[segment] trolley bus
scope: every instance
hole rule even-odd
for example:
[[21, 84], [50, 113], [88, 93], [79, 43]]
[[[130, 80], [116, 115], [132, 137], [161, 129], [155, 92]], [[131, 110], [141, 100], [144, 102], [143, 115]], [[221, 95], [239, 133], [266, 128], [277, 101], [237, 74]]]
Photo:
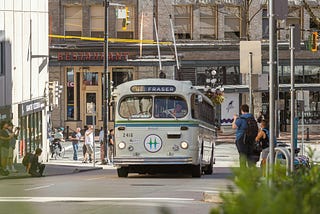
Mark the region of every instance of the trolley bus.
[[194, 177], [201, 177], [202, 174], [212, 174], [215, 161], [214, 152], [215, 147], [216, 131], [214, 124], [214, 107], [210, 99], [209, 99], [192, 85], [190, 81], [181, 81], [165, 79], [141, 79], [124, 83], [116, 87], [112, 94], [115, 104], [115, 145], [114, 164], [117, 168], [118, 177], [127, 177], [129, 173], [150, 174], [162, 172], [182, 172], [190, 174]]

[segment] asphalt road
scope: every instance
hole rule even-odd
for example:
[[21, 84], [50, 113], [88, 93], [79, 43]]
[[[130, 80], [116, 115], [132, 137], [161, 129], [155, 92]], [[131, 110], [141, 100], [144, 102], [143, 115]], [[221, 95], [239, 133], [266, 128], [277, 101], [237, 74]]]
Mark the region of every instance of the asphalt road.
[[[178, 174], [145, 175], [129, 174], [129, 178], [118, 178], [115, 168], [109, 167], [102, 170], [97, 170], [73, 174], [57, 176], [51, 176], [40, 178], [31, 178], [2, 180], [0, 184], [0, 201], [1, 213], [51, 214], [64, 213], [120, 213], [145, 214], [162, 213], [166, 214], [209, 213], [211, 208], [218, 204], [204, 201], [204, 193], [208, 191], [217, 193], [227, 191], [229, 185], [234, 185], [230, 179], [232, 174], [228, 165], [235, 164], [233, 160], [236, 153], [233, 145], [227, 144], [217, 146], [217, 162], [213, 175], [206, 175], [199, 178], [193, 178], [188, 175]], [[66, 152], [67, 159], [70, 152]]]

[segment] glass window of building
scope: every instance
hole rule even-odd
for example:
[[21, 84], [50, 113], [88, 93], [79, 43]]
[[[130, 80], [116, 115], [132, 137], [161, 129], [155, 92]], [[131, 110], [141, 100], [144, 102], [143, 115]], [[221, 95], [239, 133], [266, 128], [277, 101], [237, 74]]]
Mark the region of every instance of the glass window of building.
[[225, 7], [225, 12], [226, 14], [224, 18], [224, 27], [225, 25], [224, 32], [224, 38], [227, 39], [236, 40], [240, 38], [240, 8], [238, 7], [227, 7], [229, 6]]
[[201, 6], [203, 7], [200, 7], [200, 39], [216, 39], [217, 37], [217, 32], [216, 34], [217, 28], [216, 29], [217, 24], [217, 10], [215, 6], [211, 6], [205, 7]]
[[318, 66], [304, 66], [304, 74], [305, 82], [308, 83], [320, 83], [320, 67]]
[[267, 9], [263, 9], [262, 12], [262, 39], [269, 39], [269, 22], [268, 11]]
[[65, 15], [64, 24], [65, 35], [77, 36], [81, 36], [82, 34], [82, 7], [80, 6], [65, 6], [65, 10], [64, 11]]
[[87, 71], [83, 72], [83, 84], [87, 86], [97, 86], [98, 84], [98, 72], [92, 72]]
[[112, 76], [113, 86], [115, 87], [122, 83], [133, 80], [133, 69], [131, 68], [113, 68], [112, 71]]
[[134, 39], [135, 25], [135, 8], [134, 6], [126, 5], [127, 14], [127, 18], [125, 19], [116, 19], [116, 26], [117, 38], [128, 39]]
[[105, 13], [104, 7], [99, 5], [99, 6], [92, 5], [90, 8], [90, 24], [91, 36], [94, 37], [103, 38], [104, 36], [104, 11]]
[[[302, 19], [301, 18], [301, 8], [299, 7], [295, 8], [291, 7], [288, 13], [288, 16], [286, 20], [286, 26], [288, 29], [290, 25], [303, 26], [301, 24]], [[290, 39], [290, 30], [286, 31], [286, 40]]]
[[75, 87], [74, 72], [73, 68], [67, 68], [67, 85], [66, 90], [67, 96], [66, 94], [67, 100], [67, 120], [74, 120], [75, 118], [74, 112], [75, 108]]
[[192, 38], [191, 31], [191, 23], [192, 7], [189, 5], [174, 5], [174, 17], [175, 35], [176, 39], [190, 39]]

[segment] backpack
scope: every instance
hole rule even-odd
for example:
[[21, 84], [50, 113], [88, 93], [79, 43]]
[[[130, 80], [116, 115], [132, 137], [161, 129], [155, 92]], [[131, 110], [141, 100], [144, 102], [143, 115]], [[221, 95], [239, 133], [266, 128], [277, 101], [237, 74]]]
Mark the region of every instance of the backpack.
[[258, 127], [257, 122], [254, 117], [250, 116], [252, 117], [246, 118], [242, 118], [246, 120], [247, 125], [247, 129], [245, 131], [245, 139], [244, 137], [246, 144], [247, 142], [251, 143], [254, 143], [255, 141], [255, 139], [258, 133]]
[[26, 167], [27, 167], [31, 160], [33, 154], [29, 152], [23, 157], [22, 164]]

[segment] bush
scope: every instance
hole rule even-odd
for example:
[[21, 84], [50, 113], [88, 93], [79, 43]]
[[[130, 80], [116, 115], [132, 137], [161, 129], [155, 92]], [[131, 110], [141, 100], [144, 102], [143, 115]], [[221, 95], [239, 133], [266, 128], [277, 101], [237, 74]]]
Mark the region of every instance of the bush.
[[254, 167], [244, 170], [238, 168], [234, 170], [235, 177], [234, 181], [237, 188], [238, 189], [230, 188], [230, 193], [221, 193], [220, 196], [223, 202], [220, 206], [211, 210], [210, 214], [237, 214], [242, 213], [249, 214], [253, 214], [257, 213], [262, 214], [276, 213], [305, 214], [314, 214], [319, 213], [320, 207], [320, 167], [317, 165], [311, 164], [311, 168], [300, 168], [292, 174], [287, 177], [283, 166], [275, 165], [273, 175], [271, 179], [272, 183], [263, 177], [261, 177], [261, 172], [259, 168], [254, 168]]

